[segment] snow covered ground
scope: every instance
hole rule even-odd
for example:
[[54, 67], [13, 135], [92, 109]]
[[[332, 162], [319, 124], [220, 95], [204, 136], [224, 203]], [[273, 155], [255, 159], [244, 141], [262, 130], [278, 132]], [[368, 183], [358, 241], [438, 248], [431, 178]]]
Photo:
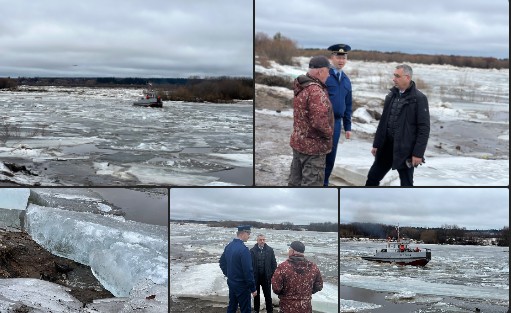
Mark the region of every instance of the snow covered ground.
[[141, 90], [123, 89], [45, 87], [33, 92], [24, 87], [19, 92], [0, 90], [0, 107], [3, 113], [0, 117], [0, 156], [3, 162], [9, 161], [25, 165], [38, 175], [21, 178], [9, 174], [0, 161], [0, 178], [24, 184], [61, 185], [71, 186], [96, 185], [156, 184], [181, 185], [252, 185], [253, 115], [252, 101], [241, 101], [231, 104], [165, 102], [163, 108], [149, 108], [132, 106], [133, 101], [140, 96]]
[[[505, 186], [509, 185], [509, 70], [462, 68], [446, 65], [434, 65], [410, 64], [414, 71], [414, 80], [418, 81], [422, 91], [428, 96], [431, 118], [431, 132], [425, 157], [427, 162], [416, 170], [414, 176], [415, 186], [478, 186], [482, 185]], [[392, 74], [397, 63], [386, 63], [355, 61], [349, 61], [344, 70], [352, 80], [354, 102], [358, 103], [360, 107], [353, 112], [352, 124], [353, 136], [352, 140], [345, 140], [342, 134], [333, 175], [333, 184], [364, 186], [367, 173], [374, 159], [370, 152], [373, 138], [378, 122], [370, 112], [377, 111], [381, 113], [383, 100], [392, 84]], [[256, 159], [261, 158], [260, 164], [256, 161], [256, 184], [258, 176], [265, 174], [257, 170], [261, 164], [265, 171], [277, 173], [289, 171], [291, 157], [291, 148], [285, 151], [272, 151], [264, 148], [282, 136], [281, 142], [287, 145], [292, 129], [292, 108], [279, 112], [265, 108], [265, 103], [259, 103], [256, 95], [256, 143], [255, 147]], [[283, 66], [272, 62], [269, 69], [256, 64], [255, 71], [260, 73], [293, 79], [297, 76], [306, 72], [309, 58], [298, 57], [299, 66]], [[281, 87], [272, 87], [256, 84], [256, 90], [270, 89], [272, 93], [286, 99], [292, 99], [292, 91]], [[399, 178], [396, 172], [392, 170], [381, 184], [386, 185], [399, 185]], [[280, 185], [286, 180], [276, 178], [272, 184], [271, 179], [262, 180], [264, 185]], [[264, 135], [264, 130], [258, 128], [259, 120], [264, 127], [270, 129], [279, 129], [268, 135]], [[258, 156], [260, 152], [265, 156]]]

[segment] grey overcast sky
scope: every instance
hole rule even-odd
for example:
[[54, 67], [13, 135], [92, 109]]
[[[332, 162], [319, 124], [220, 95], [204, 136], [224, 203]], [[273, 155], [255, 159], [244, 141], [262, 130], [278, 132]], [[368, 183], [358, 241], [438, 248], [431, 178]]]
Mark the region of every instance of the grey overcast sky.
[[188, 188], [184, 189], [176, 188], [170, 190], [170, 220], [186, 219], [219, 221], [224, 220], [247, 220], [272, 223], [290, 222], [296, 225], [306, 225], [311, 223], [324, 222], [338, 223], [338, 189], [322, 189], [312, 188], [308, 189], [276, 188]]
[[278, 32], [287, 37], [296, 41], [301, 48], [326, 48], [332, 44], [341, 43], [349, 44], [353, 49], [366, 50], [375, 50], [388, 52], [397, 51], [408, 53], [458, 55], [509, 58], [509, 0], [447, 0], [410, 1], [392, 0], [344, 0], [340, 1], [322, 0], [286, 0], [282, 1], [266, 0], [256, 0], [255, 19], [256, 32], [263, 32], [271, 36]]
[[253, 2], [242, 0], [205, 0], [179, 1], [157, 0], [89, 0], [85, 1], [51, 0], [38, 1], [26, 0], [0, 0], [1, 15], [0, 22], [0, 77], [37, 76], [84, 76], [147, 77], [232, 76], [253, 77]]
[[345, 188], [340, 191], [340, 223], [363, 222], [371, 222], [392, 225], [428, 227], [437, 227], [445, 224], [455, 225], [469, 229], [500, 229], [509, 225], [509, 189], [505, 188], [418, 188], [411, 189], [405, 188], [379, 188], [375, 189], [351, 188]]

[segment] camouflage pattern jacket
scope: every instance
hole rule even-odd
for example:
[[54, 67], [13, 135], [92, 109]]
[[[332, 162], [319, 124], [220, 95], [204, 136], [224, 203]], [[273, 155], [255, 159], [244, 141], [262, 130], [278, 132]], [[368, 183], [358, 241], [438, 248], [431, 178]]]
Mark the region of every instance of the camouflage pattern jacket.
[[294, 120], [293, 131], [290, 141], [290, 146], [295, 150], [301, 153], [309, 155], [318, 155], [327, 154], [331, 151], [333, 140], [334, 118], [332, 106], [329, 99], [326, 90], [326, 86], [317, 79], [308, 75], [300, 75], [294, 82], [294, 98], [293, 102], [294, 108]]
[[278, 266], [272, 278], [272, 288], [275, 294], [277, 294], [280, 300], [280, 313], [312, 313], [311, 299], [313, 294], [323, 289], [323, 282], [321, 274], [316, 264], [307, 260], [302, 256], [292, 256]]

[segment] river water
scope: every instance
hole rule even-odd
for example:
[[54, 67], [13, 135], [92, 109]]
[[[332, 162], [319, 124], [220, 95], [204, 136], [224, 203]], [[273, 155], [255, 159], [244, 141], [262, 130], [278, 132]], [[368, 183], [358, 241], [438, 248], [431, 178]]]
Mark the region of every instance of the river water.
[[[378, 263], [361, 260], [361, 256], [370, 255], [384, 247], [386, 243], [366, 241], [359, 242], [353, 241], [342, 241], [340, 245], [340, 282], [341, 286], [362, 288], [390, 294], [385, 299], [390, 302], [407, 304], [412, 303], [416, 304], [417, 312], [437, 313], [442, 312], [473, 312], [477, 306], [482, 312], [507, 312], [509, 305], [509, 247], [483, 246], [431, 245], [416, 245], [420, 248], [430, 248], [432, 252], [432, 260], [424, 267], [400, 266], [392, 264]], [[370, 307], [370, 302], [363, 304], [353, 305], [343, 312], [374, 312], [363, 308]], [[341, 291], [341, 307], [348, 302]]]
[[[242, 101], [231, 104], [164, 102], [163, 108], [152, 108], [138, 107], [131, 105], [139, 96], [142, 90], [124, 89], [44, 87], [37, 91], [0, 91], [0, 106], [2, 113], [0, 121], [0, 158], [25, 165], [38, 175], [42, 185], [133, 185], [137, 184], [166, 185], [252, 185], [253, 143], [253, 110], [252, 101]], [[39, 179], [33, 176], [29, 184]]]

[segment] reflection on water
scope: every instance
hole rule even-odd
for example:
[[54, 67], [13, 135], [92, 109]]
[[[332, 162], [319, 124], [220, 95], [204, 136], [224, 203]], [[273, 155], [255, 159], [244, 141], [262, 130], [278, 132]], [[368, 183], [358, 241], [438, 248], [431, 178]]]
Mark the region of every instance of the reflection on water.
[[169, 217], [168, 212], [168, 190], [160, 188], [156, 189], [152, 188], [141, 188], [136, 190], [120, 188], [94, 188], [93, 190], [101, 195], [105, 200], [122, 209], [122, 211], [126, 213], [125, 218], [131, 220], [149, 224], [168, 226]]

